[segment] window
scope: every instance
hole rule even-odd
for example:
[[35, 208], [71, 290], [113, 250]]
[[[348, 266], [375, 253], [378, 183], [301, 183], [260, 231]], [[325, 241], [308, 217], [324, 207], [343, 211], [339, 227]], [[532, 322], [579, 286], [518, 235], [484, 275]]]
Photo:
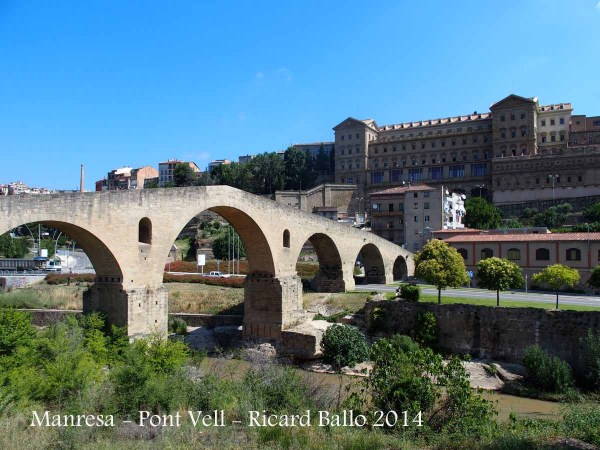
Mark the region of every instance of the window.
[[464, 177], [464, 165], [452, 165], [450, 166], [449, 167], [449, 177], [452, 178], [459, 178]]
[[356, 137], [356, 139], [359, 139], [359, 135], [357, 132]]
[[383, 183], [384, 176], [384, 172], [382, 171], [379, 171], [375, 172], [371, 172], [371, 184], [379, 184]]
[[550, 121], [550, 125], [552, 126], [555, 125], [555, 119], [551, 119]]
[[418, 169], [409, 169], [410, 182], [411, 181], [421, 181], [422, 179], [422, 169], [420, 168]]
[[514, 122], [515, 118], [516, 118], [514, 113], [511, 113], [511, 120], [513, 120]]
[[414, 192], [413, 194], [413, 198], [418, 198], [418, 192]]
[[424, 192], [423, 197], [425, 198], [429, 198], [430, 196], [430, 192]]
[[462, 256], [465, 261], [468, 259], [468, 251], [466, 249], [462, 248], [458, 249], [457, 248], [458, 253]]
[[516, 130], [511, 130], [511, 136], [512, 138], [516, 137]]
[[414, 209], [418, 209], [418, 203], [416, 202], [414, 202]]
[[433, 180], [437, 180], [442, 179], [442, 175], [443, 175], [442, 171], [442, 167], [432, 167], [434, 168], [429, 168], [430, 179]]
[[436, 142], [434, 141], [431, 142], [431, 147], [434, 148], [436, 147]]
[[559, 122], [562, 126], [565, 122], [563, 117], [562, 116], [559, 120]]
[[505, 116], [503, 113], [500, 117], [501, 122], [502, 121], [505, 121]]
[[542, 137], [542, 143], [545, 143], [546, 141], [546, 137], [544, 134]]
[[541, 121], [541, 126], [546, 126], [546, 121], [544, 120]]
[[429, 202], [425, 202], [424, 205], [424, 209], [430, 209], [430, 204]]
[[[418, 223], [418, 216], [415, 215], [414, 218], [414, 222], [417, 223]], [[418, 234], [418, 230], [414, 230], [417, 232]]]
[[341, 135], [341, 139], [343, 142], [344, 138], [344, 135]]
[[396, 169], [398, 170], [391, 170], [390, 173], [390, 181], [393, 182], [400, 182], [402, 178], [402, 170], [400, 169]]
[[349, 141], [350, 140], [352, 139], [352, 135], [350, 133], [348, 136]]
[[508, 250], [507, 255], [507, 259], [513, 261], [517, 261], [521, 259], [521, 255], [520, 250], [515, 248], [512, 248]]
[[483, 176], [487, 175], [487, 164], [485, 163], [478, 163], [476, 164], [472, 164], [471, 168], [472, 174], [472, 176]]
[[504, 131], [501, 132], [501, 137], [502, 139], [506, 138], [506, 132]]
[[525, 113], [522, 112], [520, 116], [521, 119], [525, 119]]
[[564, 132], [561, 132], [560, 135], [560, 141], [564, 141], [565, 140], [565, 136]]
[[553, 135], [551, 135], [551, 142], [555, 142], [556, 141], [556, 137], [553, 133]]
[[389, 204], [388, 205], [388, 211], [390, 212], [394, 212], [394, 205], [395, 204], [391, 203]]
[[493, 257], [493, 250], [488, 248], [485, 248], [481, 250], [481, 260]]
[[537, 249], [535, 254], [537, 262], [538, 261], [546, 261], [550, 260], [550, 253], [549, 249], [544, 248], [541, 248]]
[[566, 250], [566, 257], [567, 261], [580, 261], [581, 259], [581, 252], [579, 249], [575, 248], [571, 248]]
[[289, 230], [285, 229], [283, 233], [283, 247], [288, 248], [290, 248], [290, 234]]
[[430, 216], [426, 215], [424, 217], [424, 221], [425, 223], [429, 223], [430, 219]]

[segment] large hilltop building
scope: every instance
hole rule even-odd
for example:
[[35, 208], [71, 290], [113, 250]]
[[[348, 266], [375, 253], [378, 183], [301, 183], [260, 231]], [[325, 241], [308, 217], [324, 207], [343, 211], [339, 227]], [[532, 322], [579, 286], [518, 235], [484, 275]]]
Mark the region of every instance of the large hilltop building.
[[490, 106], [490, 112], [381, 126], [373, 120], [358, 120], [350, 117], [333, 128], [335, 135], [335, 182], [341, 184], [357, 184], [361, 196], [392, 187], [423, 182], [433, 186], [437, 185], [470, 195], [487, 197], [497, 205], [506, 205], [531, 201], [567, 199], [600, 195], [600, 118], [572, 114], [573, 109], [570, 103], [540, 106], [538, 99], [511, 95]]

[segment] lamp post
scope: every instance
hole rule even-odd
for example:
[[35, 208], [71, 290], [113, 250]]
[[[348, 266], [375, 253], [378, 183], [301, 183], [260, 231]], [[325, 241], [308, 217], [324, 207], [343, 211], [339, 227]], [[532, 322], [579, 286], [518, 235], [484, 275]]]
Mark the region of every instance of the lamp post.
[[555, 201], [555, 183], [556, 181], [559, 177], [559, 175], [549, 175], [549, 177], [552, 181], [552, 187], [553, 201], [553, 205]]
[[476, 185], [475, 187], [479, 189], [479, 196], [481, 199], [482, 195], [482, 190], [485, 186], [485, 184], [480, 184], [482, 185]]

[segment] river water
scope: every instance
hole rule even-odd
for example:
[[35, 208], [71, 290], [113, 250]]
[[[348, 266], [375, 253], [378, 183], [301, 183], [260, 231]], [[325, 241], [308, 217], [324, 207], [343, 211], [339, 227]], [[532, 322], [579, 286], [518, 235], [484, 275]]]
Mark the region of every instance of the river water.
[[[495, 401], [500, 420], [507, 420], [511, 412], [515, 412], [519, 418], [556, 418], [560, 412], [560, 407], [558, 403], [503, 394], [491, 391], [485, 391], [483, 395], [485, 399]], [[329, 397], [334, 403], [339, 396], [343, 396], [347, 385], [356, 386], [361, 382], [361, 378], [342, 375], [310, 372], [297, 367], [296, 369], [310, 386], [318, 390], [320, 394]], [[222, 378], [239, 379], [246, 372], [253, 367], [252, 363], [243, 360], [214, 357], [207, 357], [202, 362], [200, 368], [207, 373], [211, 372], [217, 374]]]

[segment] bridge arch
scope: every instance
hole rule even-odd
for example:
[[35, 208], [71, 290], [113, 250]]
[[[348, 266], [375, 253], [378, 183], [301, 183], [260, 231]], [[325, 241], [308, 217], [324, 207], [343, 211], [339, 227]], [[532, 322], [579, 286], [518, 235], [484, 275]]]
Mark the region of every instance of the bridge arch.
[[3, 234], [28, 223], [39, 223], [57, 229], [75, 240], [89, 258], [96, 273], [96, 281], [111, 282], [121, 283], [123, 280], [123, 272], [119, 263], [115, 255], [103, 241], [92, 232], [85, 229], [80, 226], [65, 221], [49, 220], [29, 220], [27, 221], [22, 221], [11, 228], [4, 230], [0, 230], [0, 234]]
[[408, 276], [408, 271], [407, 262], [404, 256], [400, 255], [394, 260], [393, 271], [393, 281], [400, 281], [405, 280]]
[[[386, 272], [384, 260], [380, 250], [374, 243], [368, 243], [362, 246], [357, 256], [357, 260], [360, 259], [364, 273], [362, 280], [356, 280], [364, 284], [386, 284]], [[356, 277], [357, 279], [362, 277]]]
[[[338, 247], [331, 237], [324, 233], [314, 233], [304, 241], [310, 243], [314, 249], [318, 259], [319, 265], [319, 269], [315, 276], [310, 280], [311, 288], [319, 292], [345, 292], [345, 284], [343, 276], [342, 261]], [[296, 256], [296, 260], [300, 259], [300, 254], [302, 247]]]
[[152, 244], [152, 223], [150, 219], [145, 217], [139, 221], [138, 228], [138, 242], [146, 244]]

